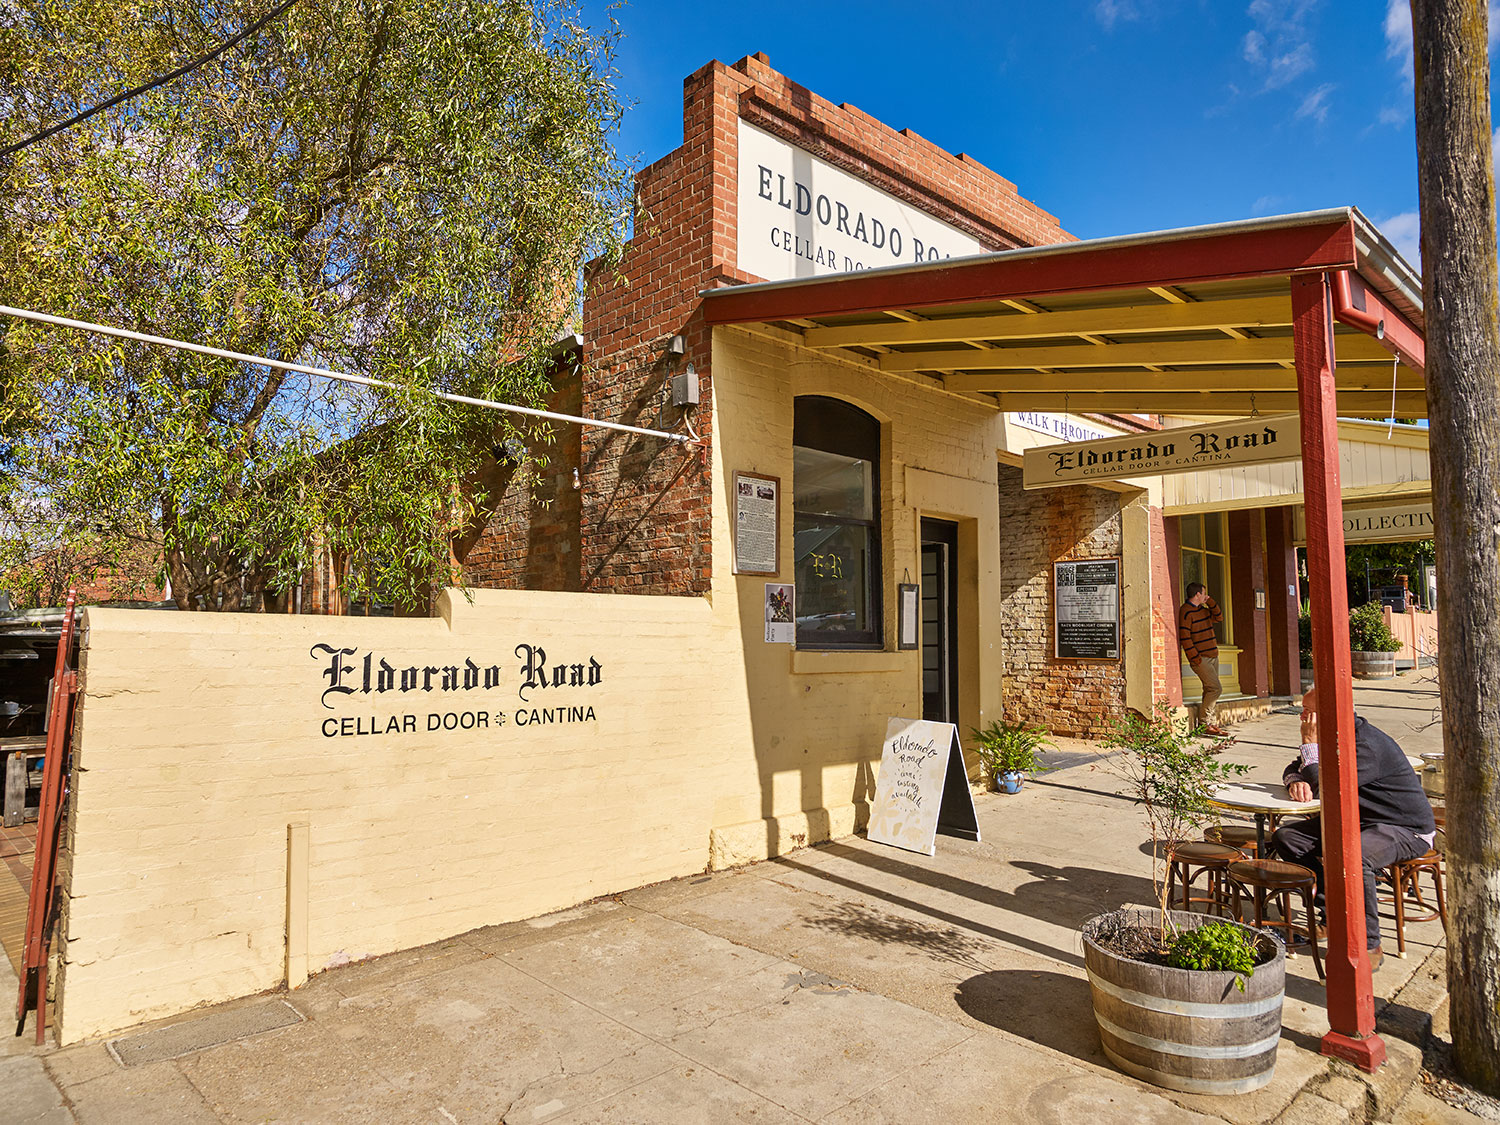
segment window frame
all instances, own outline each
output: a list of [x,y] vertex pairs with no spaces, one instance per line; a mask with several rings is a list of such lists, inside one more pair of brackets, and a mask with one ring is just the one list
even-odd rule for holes
[[[881,448],[882,440],[880,421],[850,402],[824,395],[804,395],[794,398],[792,497],[793,532],[793,578],[798,564],[795,545],[797,520],[800,515],[843,526],[866,529],[868,548],[868,571],[865,577],[868,620],[866,629],[837,634],[797,629],[795,648],[802,651],[883,651],[885,646]],[[795,466],[797,448],[861,460],[870,464],[869,520],[813,512],[800,512]]]

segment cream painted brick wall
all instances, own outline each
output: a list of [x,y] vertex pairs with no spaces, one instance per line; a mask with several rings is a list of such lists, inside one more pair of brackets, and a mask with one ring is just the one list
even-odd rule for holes
[[[281,983],[285,971],[286,824],[309,823],[309,954],[311,969],[416,945],[484,925],[540,914],[610,892],[705,869],[715,804],[749,743],[743,687],[735,691],[737,638],[718,624],[710,600],[480,591],[450,608],[451,621],[181,614],[90,609],[73,797],[72,876],[62,956],[62,1039],[72,1041]],[[308,653],[319,642],[377,652],[400,664],[496,663],[507,675],[503,690],[399,697],[331,696],[335,711],[321,704],[324,663]],[[594,722],[517,727],[515,645],[538,643],[556,660],[601,661],[600,685],[534,692],[536,704],[594,706]],[[509,714],[499,730],[428,732],[421,717],[413,734],[323,737],[326,717],[479,710]]]

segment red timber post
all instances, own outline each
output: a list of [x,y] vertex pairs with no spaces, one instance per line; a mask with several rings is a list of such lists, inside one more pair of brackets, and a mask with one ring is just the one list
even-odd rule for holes
[[1291,281],[1295,363],[1298,380],[1309,577],[1321,770],[1320,779],[1328,924],[1327,995],[1330,1030],[1322,1039],[1321,1053],[1347,1060],[1367,1072],[1375,1072],[1386,1059],[1385,1045],[1375,1030],[1371,973],[1366,945],[1351,666],[1347,627],[1348,612],[1335,393],[1332,301],[1329,277],[1323,273],[1296,274]]

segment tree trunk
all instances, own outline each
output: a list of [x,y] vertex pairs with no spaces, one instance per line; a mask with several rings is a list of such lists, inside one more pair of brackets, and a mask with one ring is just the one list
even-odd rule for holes
[[1468,1082],[1489,1094],[1500,1094],[1500,384],[1500,355],[1486,0],[1414,0],[1415,90],[1426,325],[1426,353],[1439,601],[1439,652],[1447,792],[1447,866],[1450,889],[1448,968],[1452,1031],[1457,1065]]

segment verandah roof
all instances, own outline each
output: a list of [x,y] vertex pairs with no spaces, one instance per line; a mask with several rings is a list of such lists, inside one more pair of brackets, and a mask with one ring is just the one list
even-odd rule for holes
[[[949,391],[984,396],[1006,411],[1061,409],[1092,413],[1243,415],[1297,410],[1290,282],[1293,275],[1324,271],[1343,281],[1334,300],[1337,407],[1342,416],[1388,417],[1393,408],[1397,417],[1427,416],[1420,279],[1384,236],[1353,207],[1289,216],[1000,252],[935,263],[711,290],[703,294],[708,324],[770,323],[799,332],[806,347],[859,355],[891,374],[936,380]],[[1385,340],[1376,339],[1375,323],[1383,321]]]

